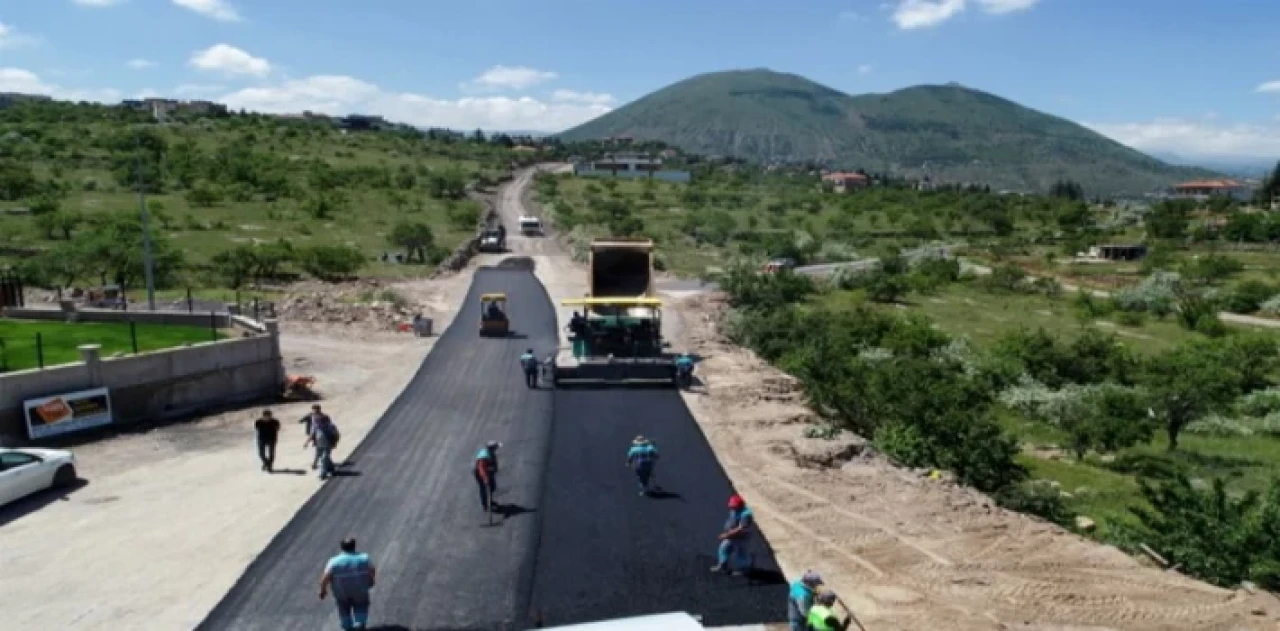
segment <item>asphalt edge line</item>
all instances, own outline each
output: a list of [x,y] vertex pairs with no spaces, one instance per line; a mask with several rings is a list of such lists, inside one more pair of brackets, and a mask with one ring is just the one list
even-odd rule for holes
[[[211,619],[218,610],[228,603],[228,598],[247,582],[247,577],[251,576],[262,562],[263,553],[279,542],[285,539],[298,516],[314,504],[326,485],[318,484],[310,495],[288,519],[285,523],[257,553],[215,605],[204,615],[193,631],[213,631]],[[454,316],[448,326],[442,331],[405,386],[395,397],[352,451],[347,459],[359,460],[358,456],[362,455],[367,441],[385,430],[384,420],[406,405],[406,400],[412,386],[427,368],[433,357],[437,357],[435,351],[440,339],[449,333],[459,322],[458,313]],[[470,300],[476,289],[476,277],[481,269],[477,267],[459,309],[459,313]]]
[[[551,461],[555,431],[556,387],[552,384],[549,407],[549,417],[541,455],[543,465],[534,486],[538,503],[536,519],[531,527],[531,550],[516,573],[518,589],[515,601],[516,609],[513,622],[516,629],[531,629],[536,619],[532,610],[534,585],[541,549],[541,538],[547,513],[544,509],[546,487]],[[558,345],[560,326],[555,303],[546,287],[536,273],[536,260],[533,269],[520,271],[529,275],[541,291],[550,308],[552,316],[552,337],[556,340]]]

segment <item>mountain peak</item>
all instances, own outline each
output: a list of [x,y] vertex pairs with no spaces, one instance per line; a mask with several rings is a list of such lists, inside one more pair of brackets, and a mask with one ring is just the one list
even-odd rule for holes
[[1070,121],[1024,107],[1001,97],[953,81],[945,84],[913,86],[888,93],[852,96],[799,75],[761,68],[703,73],[668,86],[560,135],[566,141],[629,135],[638,140],[661,140],[695,153],[733,156],[759,161],[815,161],[839,168],[857,168],[909,177],[923,177],[925,163],[932,178],[937,181],[986,183],[996,189],[1045,190],[1064,177],[1081,183],[1089,195],[1142,194],[1181,180],[1207,175],[1203,170],[1169,166]]

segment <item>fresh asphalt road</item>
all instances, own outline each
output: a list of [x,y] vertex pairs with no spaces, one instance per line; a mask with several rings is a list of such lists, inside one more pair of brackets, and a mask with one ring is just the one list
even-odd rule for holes
[[[260,555],[199,628],[291,631],[337,628],[333,604],[317,600],[318,577],[342,537],[354,536],[380,569],[373,597],[371,628],[390,630],[507,630],[673,611],[688,611],[715,625],[779,621],[785,614],[785,592],[765,541],[754,542],[755,562],[763,571],[748,579],[709,573],[731,486],[698,427],[675,391],[527,390],[522,383],[516,357],[529,346],[542,356],[557,344],[555,312],[543,288],[528,270],[480,269],[463,306],[407,388],[352,455],[344,475],[327,482]],[[512,508],[498,526],[488,528],[470,472],[474,451],[490,438],[503,441],[497,501]],[[659,498],[640,498],[625,463],[625,451],[637,432],[653,436],[663,454],[657,479],[670,495]],[[476,331],[479,293],[507,292],[515,339],[478,339]]]
[[[541,510],[543,520],[532,599],[534,616],[553,626],[603,619],[675,611],[701,616],[705,626],[716,626],[785,621],[786,592],[770,550],[758,531],[751,546],[757,570],[746,577],[732,577],[711,573],[720,532],[728,513],[727,500],[733,491],[712,450],[678,393],[672,390],[557,390],[551,449]],[[658,448],[657,482],[663,492],[641,498],[633,475],[625,465],[626,452],[637,433],[652,439]]]
[[[379,568],[378,585],[373,591],[372,626],[390,629],[523,629],[534,550],[537,545],[537,512],[513,515],[499,526],[488,527],[470,471],[475,451],[489,439],[502,440],[497,502],[536,509],[550,428],[552,392],[525,389],[517,356],[528,346],[545,353],[556,346],[555,314],[543,289],[528,271],[480,269],[454,322],[443,334],[412,381],[353,454],[343,476],[327,481],[261,554],[199,628],[253,631],[310,631],[338,627],[332,599],[321,603],[316,596],[323,563],[337,551],[340,539],[353,535]],[[480,339],[477,334],[479,293],[507,292],[513,332],[528,339]]]

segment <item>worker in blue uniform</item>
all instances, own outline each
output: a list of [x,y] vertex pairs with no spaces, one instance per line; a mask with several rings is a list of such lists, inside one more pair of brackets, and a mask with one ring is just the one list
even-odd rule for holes
[[479,487],[479,494],[482,510],[489,511],[492,506],[491,502],[493,495],[496,491],[496,477],[498,469],[497,453],[502,444],[496,441],[490,441],[486,446],[477,452],[473,465],[473,475]]
[[677,376],[681,384],[691,383],[692,374],[694,366],[694,360],[687,352],[681,354],[676,360]]
[[520,363],[524,373],[527,387],[532,388],[537,388],[539,366],[538,361],[531,348],[525,351],[520,357]]
[[650,481],[659,456],[656,446],[648,439],[641,435],[635,438],[627,455],[627,464],[635,472],[640,496],[647,495],[650,491]]
[[734,576],[742,576],[750,565],[748,547],[754,528],[754,515],[740,495],[734,494],[728,501],[729,514],[722,533],[719,535],[720,543],[717,556],[718,563],[711,568],[711,572],[726,572],[731,571]]

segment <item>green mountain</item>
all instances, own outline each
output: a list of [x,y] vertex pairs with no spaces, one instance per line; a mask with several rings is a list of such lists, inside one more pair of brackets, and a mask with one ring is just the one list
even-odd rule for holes
[[1182,180],[1215,176],[1209,170],[1169,165],[1072,122],[1025,107],[993,95],[954,84],[917,86],[889,93],[851,96],[793,74],[758,69],[703,74],[678,82],[559,135],[566,142],[626,135],[638,140],[661,140],[697,154],[734,156],[762,162],[816,161],[837,168],[858,168],[916,178],[927,175],[937,182],[972,182],[990,185],[993,189],[1044,191],[1062,177],[1080,182],[1089,195],[1140,195]]

